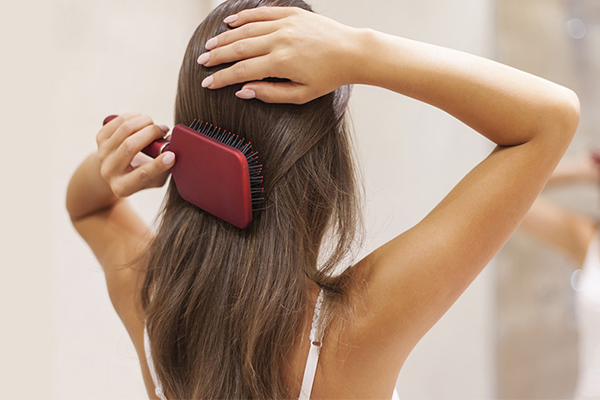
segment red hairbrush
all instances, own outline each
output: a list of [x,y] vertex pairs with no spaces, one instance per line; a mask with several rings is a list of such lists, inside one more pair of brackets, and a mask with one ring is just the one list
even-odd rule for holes
[[[263,211],[264,193],[262,171],[262,166],[258,161],[258,152],[253,152],[251,143],[240,137],[210,124],[195,120],[190,126],[179,124],[173,130],[170,140],[160,139],[155,141],[141,151],[154,159],[166,150],[175,153],[177,160],[171,171],[178,190],[183,199],[209,213],[241,229],[248,227],[252,221],[254,212]],[[110,116],[103,121],[105,125],[117,116]]]

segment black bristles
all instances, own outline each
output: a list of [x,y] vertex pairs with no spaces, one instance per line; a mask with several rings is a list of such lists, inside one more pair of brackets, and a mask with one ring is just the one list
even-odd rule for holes
[[262,173],[263,169],[263,165],[259,163],[258,152],[252,150],[252,143],[243,138],[214,125],[197,120],[195,120],[188,126],[192,129],[239,151],[245,156],[248,163],[249,177],[251,188],[251,201],[254,212],[265,211],[264,202],[265,200],[264,195],[263,178]]

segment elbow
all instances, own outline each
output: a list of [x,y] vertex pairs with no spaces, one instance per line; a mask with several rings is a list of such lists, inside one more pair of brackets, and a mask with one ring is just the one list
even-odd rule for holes
[[78,210],[77,203],[73,200],[73,196],[71,184],[70,182],[69,184],[66,195],[65,202],[65,206],[66,210],[68,213],[71,220],[72,221],[76,220],[78,217]]
[[580,119],[580,102],[576,93],[568,88],[561,87],[561,92],[558,98],[550,108],[548,121],[552,122],[553,130],[558,137],[557,139],[564,143],[565,150],[570,143],[577,130]]
[[564,102],[566,103],[563,107],[565,116],[567,130],[571,132],[572,137],[575,133],[579,124],[581,111],[579,98],[575,92],[569,89],[565,89],[566,93]]

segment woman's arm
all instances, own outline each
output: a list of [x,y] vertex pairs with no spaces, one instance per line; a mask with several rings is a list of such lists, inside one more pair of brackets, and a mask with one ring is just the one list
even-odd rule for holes
[[139,153],[145,144],[163,136],[168,132],[168,128],[164,126],[156,126],[149,117],[136,113],[130,113],[117,117],[101,129],[96,138],[98,150],[87,158],[76,171],[70,181],[67,192],[66,206],[70,216],[74,220],[79,220],[97,212],[112,207],[120,200],[144,188],[151,187],[159,187],[164,185],[168,175],[167,170],[172,166],[161,162],[166,155],[162,155],[151,163]]
[[594,222],[590,219],[576,213],[568,211],[551,201],[543,197],[539,197],[530,209],[520,226],[524,231],[538,239],[544,243],[562,252],[574,260],[579,268],[582,266],[586,256],[589,243],[593,236],[596,229]]
[[597,160],[598,155],[598,151],[591,152],[583,152],[573,157],[562,159],[548,181],[548,185],[553,185],[575,183],[600,183],[600,167]]
[[168,152],[153,160],[143,159],[137,154],[148,144],[166,134],[168,128],[154,125],[150,118],[136,113],[122,115],[115,119],[101,129],[97,136],[98,151],[87,158],[75,172],[68,186],[66,202],[67,208],[74,226],[93,251],[104,269],[109,293],[117,311],[121,314],[120,303],[127,302],[134,292],[132,284],[138,273],[124,267],[137,257],[151,239],[151,235],[146,225],[133,210],[124,198],[144,188],[162,186],[166,180],[174,159],[169,163],[164,162]]
[[[590,240],[597,229],[593,220],[585,216],[568,210],[542,196],[536,200],[521,223],[520,228],[537,239],[563,253],[572,259],[578,267],[582,266],[586,256]],[[598,152],[583,152],[573,157],[562,159],[548,181],[547,187],[557,185],[573,183],[598,183],[600,179],[600,169],[596,160]]]
[[66,203],[73,225],[93,251],[103,268],[111,301],[117,313],[124,324],[137,350],[146,387],[151,398],[155,398],[154,389],[146,361],[143,344],[144,323],[142,313],[134,306],[140,304],[139,297],[145,271],[141,267],[145,260],[141,259],[137,265],[130,265],[145,250],[153,236],[144,222],[124,198],[144,188],[163,186],[168,176],[168,171],[174,164],[174,156],[169,163],[168,152],[151,161],[138,153],[154,140],[164,136],[169,128],[154,125],[150,118],[136,113],[120,115],[101,129],[97,136],[98,151],[87,158],[75,172],[68,186]]
[[[451,114],[497,144],[496,150],[462,180],[421,223],[375,251],[357,265],[364,278],[364,315],[368,337],[356,351],[380,355],[378,362],[388,364],[393,375],[413,347],[455,301],[503,245],[520,223],[564,153],[576,130],[579,118],[579,103],[576,95],[570,90],[537,77],[477,56],[372,31],[349,28],[323,17],[297,9],[261,8],[242,12],[227,21],[236,28],[207,43],[211,54],[198,60],[207,66],[238,61],[235,65],[214,74],[204,85],[209,88],[217,88],[237,82],[248,82],[238,96],[245,98],[255,97],[267,101],[303,103],[327,93],[342,84],[361,83],[380,86],[431,104]],[[291,81],[283,84],[257,81],[268,76],[286,78]]]

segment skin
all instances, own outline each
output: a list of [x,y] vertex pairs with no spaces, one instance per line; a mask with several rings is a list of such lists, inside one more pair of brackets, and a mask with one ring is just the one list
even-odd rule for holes
[[[589,244],[597,230],[596,221],[589,217],[564,208],[542,196],[537,199],[524,219],[521,225],[522,230],[571,258],[577,267],[582,267],[586,257]],[[554,187],[566,184],[581,183],[597,183],[600,179],[600,168],[597,163],[598,152],[591,154],[582,154],[572,159],[561,162],[548,182],[548,187]]]
[[[415,345],[451,306],[514,232],[548,179],[574,135],[579,119],[579,101],[572,91],[542,79],[483,58],[366,29],[351,28],[321,16],[298,9],[273,7],[247,10],[227,20],[234,29],[209,42],[210,51],[200,60],[207,66],[228,62],[238,62],[206,79],[207,91],[239,82],[248,82],[237,95],[242,98],[257,98],[263,101],[302,104],[347,84],[365,84],[379,86],[433,105],[457,118],[499,146],[484,161],[469,173],[433,211],[418,224],[373,252],[353,267],[359,278],[350,295],[355,299],[355,319],[351,325],[334,319],[327,329],[312,394],[312,398],[390,398],[402,365]],[[142,347],[143,317],[134,306],[144,266],[142,260],[137,268],[115,270],[115,266],[132,260],[150,237],[148,229],[119,194],[129,194],[148,186],[133,178],[126,180],[134,152],[119,151],[127,137],[141,136],[129,122],[129,129],[120,131],[122,124],[141,118],[128,116],[114,121],[100,131],[99,137],[110,142],[114,161],[93,155],[76,172],[69,188],[67,203],[75,227],[92,248],[106,271],[109,294],[138,351],[150,396],[154,398]],[[298,392],[309,347],[308,340],[302,340],[294,350],[290,372],[290,383]],[[146,182],[153,182],[167,170],[158,168],[145,172]],[[288,83],[260,82],[265,77],[288,78]],[[307,307],[307,324],[301,337],[308,337],[312,307]],[[139,147],[150,142],[149,136],[139,140]]]

